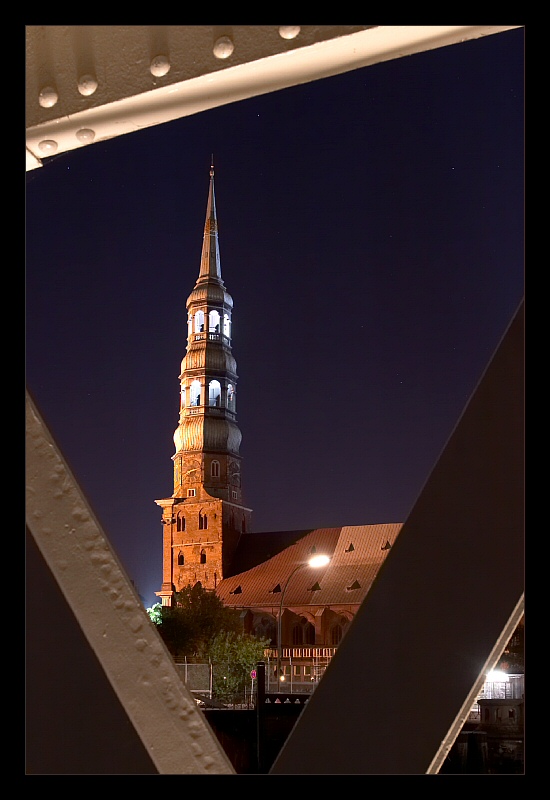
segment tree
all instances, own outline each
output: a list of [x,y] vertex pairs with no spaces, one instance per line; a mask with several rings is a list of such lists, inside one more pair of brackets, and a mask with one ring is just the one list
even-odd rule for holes
[[162,607],[162,616],[159,632],[173,657],[207,658],[210,645],[216,636],[221,633],[238,633],[242,630],[238,611],[226,608],[214,592],[205,590],[199,582],[194,587],[186,587],[175,594],[174,603],[172,607]]
[[157,603],[152,606],[146,609],[147,613],[154,624],[160,625],[162,621],[162,603]]
[[235,695],[243,695],[247,686],[251,680],[250,674],[258,662],[264,658],[264,651],[270,644],[270,639],[258,639],[248,633],[220,632],[213,638],[208,647],[207,653],[215,668],[213,672],[213,695],[217,698],[223,700],[233,699]]

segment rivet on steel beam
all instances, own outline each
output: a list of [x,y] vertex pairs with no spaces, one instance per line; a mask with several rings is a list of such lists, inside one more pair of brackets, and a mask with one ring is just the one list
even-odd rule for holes
[[170,71],[171,65],[169,59],[163,55],[159,55],[152,59],[150,66],[150,71],[152,75],[156,77],[160,77],[166,75]]
[[42,89],[39,94],[39,103],[41,107],[48,108],[54,106],[58,101],[58,94],[56,90],[51,86],[47,86]]
[[95,138],[95,131],[91,129],[87,128],[82,128],[76,132],[76,138],[82,143],[91,143]]
[[281,38],[289,40],[297,37],[300,32],[301,28],[300,26],[279,26],[279,34]]
[[78,90],[81,95],[86,96],[92,95],[97,89],[98,85],[97,80],[91,75],[87,74],[79,78],[78,83]]
[[213,52],[214,56],[219,59],[224,59],[229,57],[233,53],[234,49],[234,44],[232,40],[227,36],[223,36],[218,38],[214,45]]
[[41,151],[46,154],[53,154],[58,150],[58,145],[56,141],[52,140],[44,140],[39,143],[38,147]]

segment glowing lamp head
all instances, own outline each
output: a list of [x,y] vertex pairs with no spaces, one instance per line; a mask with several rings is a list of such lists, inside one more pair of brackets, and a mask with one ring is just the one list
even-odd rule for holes
[[486,680],[489,682],[505,682],[509,680],[507,673],[499,670],[493,670],[486,674]]
[[320,567],[325,566],[329,563],[330,559],[327,555],[320,554],[314,556],[307,562],[310,567],[316,568]]

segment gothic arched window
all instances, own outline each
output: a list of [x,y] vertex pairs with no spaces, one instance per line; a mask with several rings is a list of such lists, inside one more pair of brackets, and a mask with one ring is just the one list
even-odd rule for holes
[[184,557],[183,553],[180,553],[178,556],[178,562],[177,562],[179,566],[183,566],[184,564]]
[[331,637],[331,646],[337,646],[340,642],[342,638],[343,633],[342,628],[338,623],[332,627],[330,635]]
[[205,550],[201,550],[200,557],[200,563],[202,564],[206,564],[206,554]]
[[308,622],[304,628],[304,644],[313,645],[315,644],[315,628],[313,624]]
[[206,530],[208,526],[208,524],[207,515],[202,513],[203,512],[199,512],[199,530]]
[[293,627],[292,636],[293,645],[298,646],[303,644],[303,627],[299,624],[297,624]]
[[219,477],[220,475],[220,462],[217,460],[213,460],[211,463],[211,476],[214,477]]

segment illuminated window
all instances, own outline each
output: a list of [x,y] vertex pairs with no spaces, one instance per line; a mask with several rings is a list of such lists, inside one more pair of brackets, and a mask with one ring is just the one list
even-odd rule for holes
[[212,380],[209,384],[209,406],[219,406],[221,401],[221,386],[219,380]]
[[223,328],[223,332],[225,336],[230,337],[231,335],[231,321],[227,313],[224,316]]
[[211,476],[214,477],[219,477],[220,475],[220,462],[214,459],[211,463]]
[[215,332],[220,333],[220,313],[216,310],[212,310],[209,314],[209,332]]
[[235,409],[235,389],[232,384],[228,384],[227,391],[227,406],[229,410],[234,411]]
[[204,330],[204,315],[202,311],[198,311],[196,314],[195,319],[195,331],[198,332],[203,332]]
[[194,380],[191,385],[190,390],[190,405],[195,406],[199,406],[201,402],[201,385],[198,380]]

